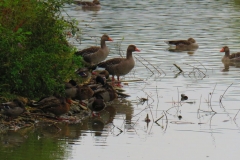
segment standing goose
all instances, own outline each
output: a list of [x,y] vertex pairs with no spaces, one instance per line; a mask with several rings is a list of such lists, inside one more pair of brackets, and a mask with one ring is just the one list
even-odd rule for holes
[[176,50],[180,50],[182,51],[189,50],[187,51],[192,50],[196,50],[198,48],[198,44],[196,43],[195,39],[191,38],[186,39],[188,40],[177,40],[163,41],[166,43],[170,46],[175,46],[176,48]]
[[119,77],[127,74],[134,68],[135,62],[132,55],[132,52],[136,51],[140,52],[140,50],[134,45],[129,45],[127,49],[126,58],[116,58],[110,59],[104,62],[99,63],[98,66],[104,68],[108,71],[111,76],[112,74],[112,81],[114,81],[114,77],[116,74],[118,82],[119,82]]
[[90,65],[96,64],[104,60],[105,60],[109,53],[109,50],[107,46],[106,45],[105,41],[113,41],[108,35],[104,34],[101,38],[101,47],[95,46],[90,47],[77,52],[74,54],[82,56],[85,62],[92,64]]
[[236,60],[238,60],[239,62],[240,58],[240,52],[230,54],[230,51],[228,46],[224,46],[220,51],[221,52],[225,52],[225,54],[222,58],[222,62],[226,62]]

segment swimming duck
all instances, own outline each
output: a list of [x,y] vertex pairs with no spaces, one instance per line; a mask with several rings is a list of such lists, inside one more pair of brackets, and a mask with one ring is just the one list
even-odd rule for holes
[[190,38],[186,39],[188,40],[177,40],[163,41],[166,43],[170,46],[175,46],[176,51],[177,50],[186,51],[195,50],[199,47],[195,40],[196,39]]
[[95,46],[93,46],[89,48],[84,49],[75,53],[77,55],[79,55],[83,57],[84,61],[91,64],[91,65],[96,64],[104,60],[105,60],[109,53],[109,50],[107,46],[106,45],[105,41],[113,41],[108,35],[104,34],[101,38],[101,47]]
[[82,7],[101,7],[100,4],[101,3],[97,0],[93,0],[92,2],[84,1],[75,1],[77,5],[82,5]]
[[3,114],[11,118],[14,118],[20,115],[26,111],[24,104],[19,100],[17,99],[12,100],[14,101],[3,103],[0,105],[0,109],[4,110],[3,111]]
[[134,68],[135,64],[135,62],[132,55],[132,52],[136,51],[140,52],[140,50],[134,45],[129,45],[127,49],[126,58],[116,58],[110,59],[104,62],[99,63],[97,66],[104,68],[108,71],[111,76],[112,74],[112,81],[114,81],[114,77],[116,74],[118,82],[119,82],[119,77],[127,74]]
[[47,96],[49,97],[44,97],[39,100],[40,101],[35,102],[30,106],[35,107],[37,107],[45,112],[49,112],[54,114],[57,118],[62,115],[68,112],[70,108],[71,100],[67,98],[58,96]]
[[225,52],[225,54],[222,58],[222,62],[232,61],[235,60],[239,61],[240,59],[240,52],[230,54],[230,50],[228,46],[224,46],[220,51],[221,52]]

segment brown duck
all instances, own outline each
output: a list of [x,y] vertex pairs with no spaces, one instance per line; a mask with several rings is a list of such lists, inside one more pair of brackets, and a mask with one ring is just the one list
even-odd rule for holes
[[91,64],[92,66],[92,64],[96,64],[104,60],[105,60],[109,53],[109,51],[108,47],[107,47],[105,42],[108,41],[113,41],[108,35],[104,34],[101,38],[101,47],[95,46],[93,46],[89,48],[84,49],[75,53],[77,55],[79,55],[83,57],[84,61]]
[[129,45],[127,49],[126,58],[116,58],[110,59],[104,62],[99,63],[98,66],[101,67],[105,68],[109,73],[111,76],[112,74],[112,79],[114,82],[114,78],[115,74],[117,76],[117,80],[119,81],[119,77],[127,74],[134,68],[135,64],[135,62],[132,55],[132,52],[136,51],[140,52],[140,50],[134,45]]
[[224,46],[220,51],[221,52],[225,52],[225,54],[222,58],[222,62],[234,61],[235,60],[239,61],[240,59],[240,52],[230,54],[230,50],[228,46]]
[[96,78],[96,82],[101,84],[101,86],[100,86],[94,91],[94,95],[92,95],[98,99],[102,99],[105,101],[103,102],[108,102],[112,101],[118,97],[116,90],[110,85],[107,83],[106,82],[104,78],[100,76],[97,76]]
[[92,77],[95,78],[98,76],[100,76],[106,79],[110,78],[109,77],[109,72],[106,70],[102,70],[100,71],[94,71],[91,73],[95,76]]
[[106,105],[103,99],[99,99],[95,97],[92,97],[90,100],[89,98],[88,107],[92,112],[92,116],[100,116],[99,112],[101,112],[106,106]]
[[0,105],[0,109],[4,111],[1,113],[11,118],[14,118],[20,115],[26,111],[24,104],[19,100],[17,99],[12,100],[14,101],[3,103]]
[[170,46],[175,46],[175,49],[178,50],[186,51],[186,50],[190,51],[188,50],[195,50],[199,47],[195,40],[196,39],[190,38],[186,39],[188,40],[177,40],[163,41],[166,43]]
[[71,80],[67,83],[65,83],[65,93],[68,98],[76,99],[81,101],[82,100],[88,99],[92,97],[94,93],[94,91],[87,85],[82,85],[82,86],[75,84],[77,83],[73,80]]
[[52,113],[58,118],[59,116],[68,112],[70,108],[71,101],[70,99],[58,96],[50,96],[48,97],[44,97],[42,98],[37,102],[34,103],[30,106],[37,107],[45,112],[49,112]]
[[100,7],[100,2],[97,0],[93,0],[92,2],[82,1],[76,1],[76,4],[81,5],[84,7]]

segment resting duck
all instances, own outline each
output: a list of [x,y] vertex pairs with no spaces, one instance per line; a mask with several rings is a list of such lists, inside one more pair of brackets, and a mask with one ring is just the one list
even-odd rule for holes
[[97,66],[105,68],[109,73],[111,76],[112,74],[112,81],[114,81],[114,77],[116,74],[118,82],[119,82],[119,77],[127,74],[134,68],[135,62],[132,55],[132,52],[136,51],[140,52],[140,50],[134,45],[129,45],[127,49],[126,58],[116,58],[110,59],[104,62],[99,63]]
[[37,107],[45,112],[49,112],[54,114],[58,119],[59,117],[59,116],[68,112],[70,108],[71,101],[70,99],[58,96],[48,96],[50,97],[45,97],[41,98],[38,102],[33,103],[31,106],[33,107]]
[[191,50],[195,50],[199,47],[195,40],[193,38],[189,38],[186,40],[177,40],[163,41],[166,43],[170,46],[175,46],[175,49],[178,50],[184,51],[188,50],[187,51]]
[[79,55],[83,57],[84,61],[91,64],[92,66],[92,64],[96,64],[104,60],[105,60],[109,53],[109,50],[107,46],[106,45],[105,41],[113,41],[108,35],[104,34],[101,38],[101,47],[95,46],[93,46],[89,48],[84,49],[75,53],[77,55]]
[[77,85],[77,83],[73,80],[71,80],[67,83],[65,83],[65,93],[68,98],[76,99],[81,101],[82,100],[88,99],[92,97],[94,93],[94,91],[87,85],[81,85],[83,86]]
[[99,112],[101,112],[106,106],[106,105],[103,99],[99,99],[95,97],[91,97],[93,98],[89,99],[88,106],[88,108],[92,111],[92,115],[94,116],[98,115],[96,116],[100,116]]
[[222,62],[233,61],[234,60],[238,60],[239,62],[240,58],[240,52],[230,54],[230,50],[229,50],[228,46],[224,46],[220,51],[221,52],[225,52],[225,54],[222,58]]
[[102,99],[106,102],[108,102],[112,101],[118,97],[116,90],[110,85],[107,83],[106,82],[104,78],[100,76],[97,76],[96,78],[96,82],[102,84],[102,85],[97,88],[94,92],[94,95],[92,95],[98,99]]
[[91,74],[89,70],[90,69],[83,67],[85,68],[80,68],[76,71],[74,72],[82,78],[87,78],[91,76]]
[[20,115],[26,111],[24,104],[19,100],[17,99],[12,100],[14,101],[3,103],[0,105],[0,109],[4,110],[3,111],[3,114],[11,118],[14,118]]
[[93,71],[92,74],[96,77],[94,77],[95,79],[98,75],[99,76],[103,78],[108,79],[109,77],[109,72],[106,70],[102,70],[100,71]]
[[101,3],[97,0],[93,0],[92,2],[82,1],[76,1],[76,4],[81,5],[83,6],[81,7],[101,7],[100,4]]

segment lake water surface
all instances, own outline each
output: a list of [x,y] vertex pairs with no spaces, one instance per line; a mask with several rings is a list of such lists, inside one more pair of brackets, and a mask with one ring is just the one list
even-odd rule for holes
[[[94,45],[99,45],[99,37],[106,32],[115,42],[106,42],[112,53],[107,58],[119,57],[120,52],[124,57],[128,44],[134,44],[142,51],[134,54],[136,65],[132,72],[121,79],[126,82],[123,88],[131,97],[114,101],[106,110],[101,113],[101,118],[88,118],[80,124],[62,124],[60,133],[50,126],[32,131],[27,137],[24,129],[21,133],[10,131],[1,137],[0,158],[11,159],[67,159],[71,160],[86,159],[120,159],[147,159],[151,160],[160,159],[190,159],[222,159],[240,159],[239,149],[240,145],[240,116],[239,112],[240,108],[240,68],[238,63],[224,64],[220,61],[224,53],[218,51],[226,45],[230,48],[230,52],[240,52],[240,1],[217,0],[203,0],[199,1],[175,0],[164,1],[154,0],[133,1],[129,0],[115,1],[106,0],[101,1],[102,7],[99,11],[84,10],[74,5],[66,6],[65,11],[79,22],[79,27],[82,28],[81,42],[71,41],[79,50]],[[199,45],[198,51],[190,52],[170,52],[167,47],[163,40],[180,39],[186,39],[192,36]],[[187,95],[189,100],[181,101],[181,94]],[[148,113],[151,121],[147,124],[144,120]],[[183,70],[182,74],[173,64],[177,65]],[[141,101],[144,97],[147,101]]]

